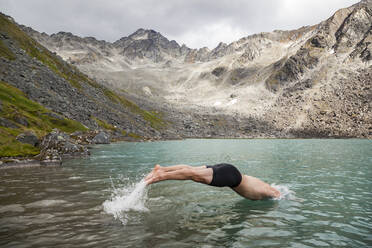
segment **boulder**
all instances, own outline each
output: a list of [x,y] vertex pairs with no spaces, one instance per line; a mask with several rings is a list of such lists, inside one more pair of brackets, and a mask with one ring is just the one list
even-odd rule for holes
[[92,139],[92,143],[95,144],[109,144],[110,142],[110,135],[102,131],[100,132]]
[[31,131],[27,131],[29,132],[25,132],[20,134],[15,138],[20,142],[23,143],[32,144],[30,145],[35,146],[39,144],[39,140],[35,133]]
[[227,73],[227,68],[225,67],[216,67],[211,73],[217,77],[219,77],[225,73],[226,71]]
[[40,145],[41,151],[37,158],[44,161],[61,161],[62,157],[84,156],[89,155],[89,151],[85,146],[75,143],[73,139],[71,139],[69,135],[56,129],[54,129],[51,133],[47,134],[43,139]]

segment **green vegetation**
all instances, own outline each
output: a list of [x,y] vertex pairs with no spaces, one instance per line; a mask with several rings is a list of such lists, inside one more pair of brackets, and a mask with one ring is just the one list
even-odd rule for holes
[[9,60],[13,60],[17,57],[12,52],[1,39],[0,41],[0,56]]
[[147,111],[143,111],[143,113],[141,114],[145,120],[149,122],[151,127],[158,130],[163,129],[166,124],[166,123],[161,117],[159,113],[152,111],[153,112]]
[[[110,124],[103,120],[101,120],[96,117],[92,117],[93,121],[94,119],[98,125],[102,128],[107,129],[105,130],[117,131],[118,129],[114,126]],[[120,131],[122,135],[131,137],[132,138],[139,140],[143,138],[143,137],[135,133],[129,132],[131,133],[128,133],[124,130],[122,130]]]
[[16,135],[11,135],[17,133],[18,135],[18,132],[13,132],[15,131],[9,128],[0,127],[0,157],[21,156],[31,156],[39,154],[40,150],[38,148],[31,145],[22,143],[15,140]]
[[134,133],[133,133],[129,133],[128,136],[133,137],[131,138],[138,139],[138,140],[141,139],[143,138],[139,135]]
[[[53,113],[39,104],[27,98],[22,91],[4,82],[0,82],[0,100],[2,104],[2,110],[0,113],[0,117],[7,119],[19,127],[17,128],[10,128],[0,127],[0,157],[7,156],[26,156],[38,154],[38,149],[29,145],[20,143],[15,139],[17,135],[25,131],[34,131],[38,137],[44,136],[54,128],[56,128],[69,133],[76,131],[86,131],[87,129],[79,122],[61,117]],[[16,122],[20,119],[24,120],[28,124],[23,125]]]
[[115,131],[117,130],[117,128],[103,120],[101,120],[95,117],[92,117],[92,119],[94,119],[99,126],[103,128],[108,130]]
[[133,113],[141,115],[143,119],[150,123],[151,127],[158,130],[162,129],[166,126],[166,122],[160,117],[158,113],[154,112],[146,111],[142,109],[134,103],[123,97],[107,89],[104,89],[104,93],[110,100],[123,106],[129,108],[129,110]]

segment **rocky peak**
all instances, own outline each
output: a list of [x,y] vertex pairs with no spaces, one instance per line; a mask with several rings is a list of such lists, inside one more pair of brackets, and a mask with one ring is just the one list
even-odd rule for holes
[[181,55],[185,55],[192,49],[189,48],[184,44],[183,43],[180,49]]
[[[306,41],[295,54],[277,64],[280,68],[274,72],[266,81],[266,86],[270,89],[275,91],[281,86],[286,87],[291,82],[297,81],[307,75],[312,75],[316,74],[318,70],[322,70],[326,64],[332,65],[333,61],[340,60],[338,66],[342,64],[347,67],[347,63],[354,62],[353,66],[358,65],[358,61],[353,59],[359,58],[364,62],[369,62],[372,58],[372,47],[371,43],[372,37],[372,0],[360,2],[350,7],[341,9],[335,12],[335,14],[320,24]],[[317,81],[313,80],[309,85],[318,83],[319,79]]]
[[72,42],[81,43],[85,40],[84,39],[80,37],[69,32],[59,31],[61,32],[51,34],[50,37],[51,40],[55,42]]
[[130,38],[134,40],[143,40],[150,39],[156,36],[162,35],[151,29],[145,30],[147,29],[140,28],[132,34],[128,36]]
[[222,42],[220,42],[217,47],[212,50],[211,53],[211,57],[215,58],[220,57],[226,55],[226,53],[228,46],[226,43]]
[[64,32],[63,31],[53,34],[50,35],[50,38],[55,41],[60,42],[80,43],[88,44],[93,45],[99,46],[106,45],[110,45],[112,44],[103,40],[98,40],[94,37],[86,37],[82,38],[82,37],[75,35],[70,32]]
[[334,47],[336,51],[341,52],[347,52],[353,47],[360,41],[367,36],[372,27],[372,1],[363,2],[356,5],[356,6],[347,17],[342,24],[335,34],[336,39],[336,43]]
[[144,29],[140,28],[132,34],[127,37],[124,37],[113,43],[116,48],[120,50],[120,54],[132,60],[135,59],[148,59],[154,62],[162,62],[169,59],[167,57],[176,58],[181,56],[185,49],[180,46],[176,41],[172,40],[170,41],[160,33],[150,29]]
[[165,48],[169,47],[178,49],[181,48],[178,43],[174,40],[170,41],[160,33],[155,31],[151,29],[146,29],[140,28],[132,34],[127,37],[123,37],[113,43],[115,47],[121,48],[125,48],[129,46],[134,43],[151,43],[154,45],[159,45],[164,47]]

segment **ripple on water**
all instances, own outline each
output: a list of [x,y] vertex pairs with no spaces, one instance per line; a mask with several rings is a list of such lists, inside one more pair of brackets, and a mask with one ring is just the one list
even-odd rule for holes
[[292,235],[294,234],[290,231],[281,230],[277,230],[277,228],[265,227],[252,227],[248,229],[244,229],[238,232],[238,235],[244,237],[252,238],[257,237],[263,238],[264,237],[270,238],[281,237],[287,237]]
[[79,176],[73,176],[68,178],[68,179],[72,180],[81,179],[81,177]]
[[18,212],[16,213],[24,212],[25,210],[22,206],[21,204],[9,204],[11,205],[1,206],[0,209],[0,213],[11,212]]
[[24,205],[27,207],[33,208],[38,207],[50,207],[59,205],[68,203],[64,200],[41,200],[39,201],[34,202]]
[[[360,140],[234,140],[190,140],[170,142],[139,143],[134,147],[132,142],[92,148],[92,157],[66,161],[63,167],[22,170],[9,170],[1,172],[0,189],[0,247],[46,247],[51,245],[65,247],[206,247],[366,247],[372,243],[371,172],[371,146]],[[251,201],[242,198],[226,187],[222,189],[185,181],[169,181],[136,190],[138,181],[142,174],[149,171],[153,163],[167,164],[186,163],[196,165],[221,162],[220,158],[237,165],[242,171],[274,184],[282,194],[281,200]],[[115,177],[115,183],[110,189],[110,177]]]

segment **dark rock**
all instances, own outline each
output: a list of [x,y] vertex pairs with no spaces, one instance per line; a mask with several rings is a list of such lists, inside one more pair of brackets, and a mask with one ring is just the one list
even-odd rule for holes
[[92,140],[92,143],[95,144],[109,144],[110,142],[110,135],[102,131],[103,132],[98,133]]
[[318,36],[313,37],[310,42],[311,42],[312,46],[319,48],[325,48],[327,44],[326,45],[326,41],[324,37],[325,36],[321,36],[317,35]]
[[316,56],[311,56],[309,49],[303,47],[298,50],[296,54],[290,57],[279,70],[274,72],[265,82],[266,86],[269,90],[274,91],[274,92],[278,90],[280,86],[284,85],[286,83],[297,80],[309,69],[313,68],[318,64],[319,60]]
[[233,70],[232,70],[230,74],[230,83],[233,84],[233,85],[238,83],[243,79],[247,77],[255,71],[255,69],[245,68],[237,68]]
[[32,144],[30,145],[34,146],[38,145],[39,141],[39,140],[35,133],[33,132],[26,132],[19,134],[16,138],[19,142],[23,143]]
[[211,73],[217,77],[219,77],[224,74],[227,70],[227,68],[225,67],[218,67],[214,69]]
[[8,128],[18,128],[18,126],[11,121],[7,119],[0,117],[0,126],[2,126]]
[[17,117],[16,115],[13,119],[15,122],[24,126],[27,127],[29,126],[29,124],[26,118],[22,116],[17,115]]

